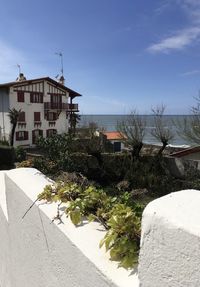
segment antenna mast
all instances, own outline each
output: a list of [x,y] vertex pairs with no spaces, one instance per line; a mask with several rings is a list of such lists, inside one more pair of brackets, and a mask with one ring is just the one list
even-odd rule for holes
[[19,76],[21,73],[21,67],[18,63],[17,66],[19,70]]
[[59,53],[54,53],[59,56],[61,61],[61,74],[63,77],[64,72],[63,67],[63,55],[60,51]]

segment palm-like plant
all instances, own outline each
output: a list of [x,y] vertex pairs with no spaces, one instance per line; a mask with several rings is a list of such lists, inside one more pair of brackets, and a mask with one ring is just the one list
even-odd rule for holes
[[71,113],[69,116],[70,130],[73,135],[75,135],[76,127],[81,118],[79,114],[75,113]]
[[17,123],[21,110],[16,110],[14,107],[13,109],[9,109],[9,113],[8,115],[10,119],[10,122],[12,126],[11,128],[10,141],[10,145],[13,146],[14,142],[14,137],[15,131],[17,124]]

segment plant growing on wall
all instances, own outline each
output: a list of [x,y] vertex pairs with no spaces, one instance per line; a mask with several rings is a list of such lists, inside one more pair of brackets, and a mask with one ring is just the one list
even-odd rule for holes
[[[65,214],[70,217],[70,218],[75,225],[79,225],[82,221],[82,217],[87,217],[89,221],[95,220],[101,223],[107,231],[105,236],[100,243],[100,248],[105,244],[106,251],[110,251],[110,259],[119,262],[119,266],[126,268],[132,268],[137,261],[139,247],[140,237],[141,213],[143,207],[127,199],[125,202],[124,197],[113,197],[106,194],[103,190],[90,185],[84,188],[78,184],[69,182],[65,183],[59,182],[52,185],[48,185],[44,188],[43,192],[38,195],[38,200],[45,200],[50,203],[53,202],[57,202],[59,207],[62,203],[66,204],[65,210]],[[61,220],[59,213],[59,209],[58,207],[58,212],[55,218]]]

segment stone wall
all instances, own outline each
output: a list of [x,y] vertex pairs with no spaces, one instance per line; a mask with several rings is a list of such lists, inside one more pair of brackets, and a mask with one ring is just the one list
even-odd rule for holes
[[45,176],[35,169],[23,168],[7,171],[0,171],[0,280],[0,287],[9,287],[71,287],[138,287],[139,285],[136,270],[125,270],[121,268],[117,268],[117,263],[111,262],[103,249],[99,249],[99,242],[103,238],[105,231],[102,226],[95,222],[89,224],[85,221],[81,227],[74,227],[70,220],[64,215],[62,217],[64,224],[59,224],[55,221],[51,222],[57,211],[57,204],[42,204],[37,202],[29,211],[23,219],[23,216],[49,181]]

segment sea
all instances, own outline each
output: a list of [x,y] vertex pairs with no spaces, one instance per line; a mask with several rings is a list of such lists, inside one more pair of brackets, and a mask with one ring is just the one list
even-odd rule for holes
[[[81,115],[81,119],[78,126],[80,127],[88,125],[88,123],[92,122],[97,124],[97,125],[100,129],[103,128],[107,131],[116,131],[117,129],[117,123],[124,120],[127,116],[128,115]],[[178,127],[178,123],[183,123],[185,117],[190,118],[192,117],[188,115],[187,116],[179,115],[163,115],[163,124],[165,128],[169,128],[172,132],[174,136],[174,139],[168,143],[172,146],[179,147],[188,147],[192,144],[190,142],[184,139],[177,133]],[[156,145],[161,144],[152,136],[151,131],[154,127],[154,116],[152,115],[140,115],[145,119],[146,123],[146,131],[144,139],[144,143],[149,144],[154,144]]]

